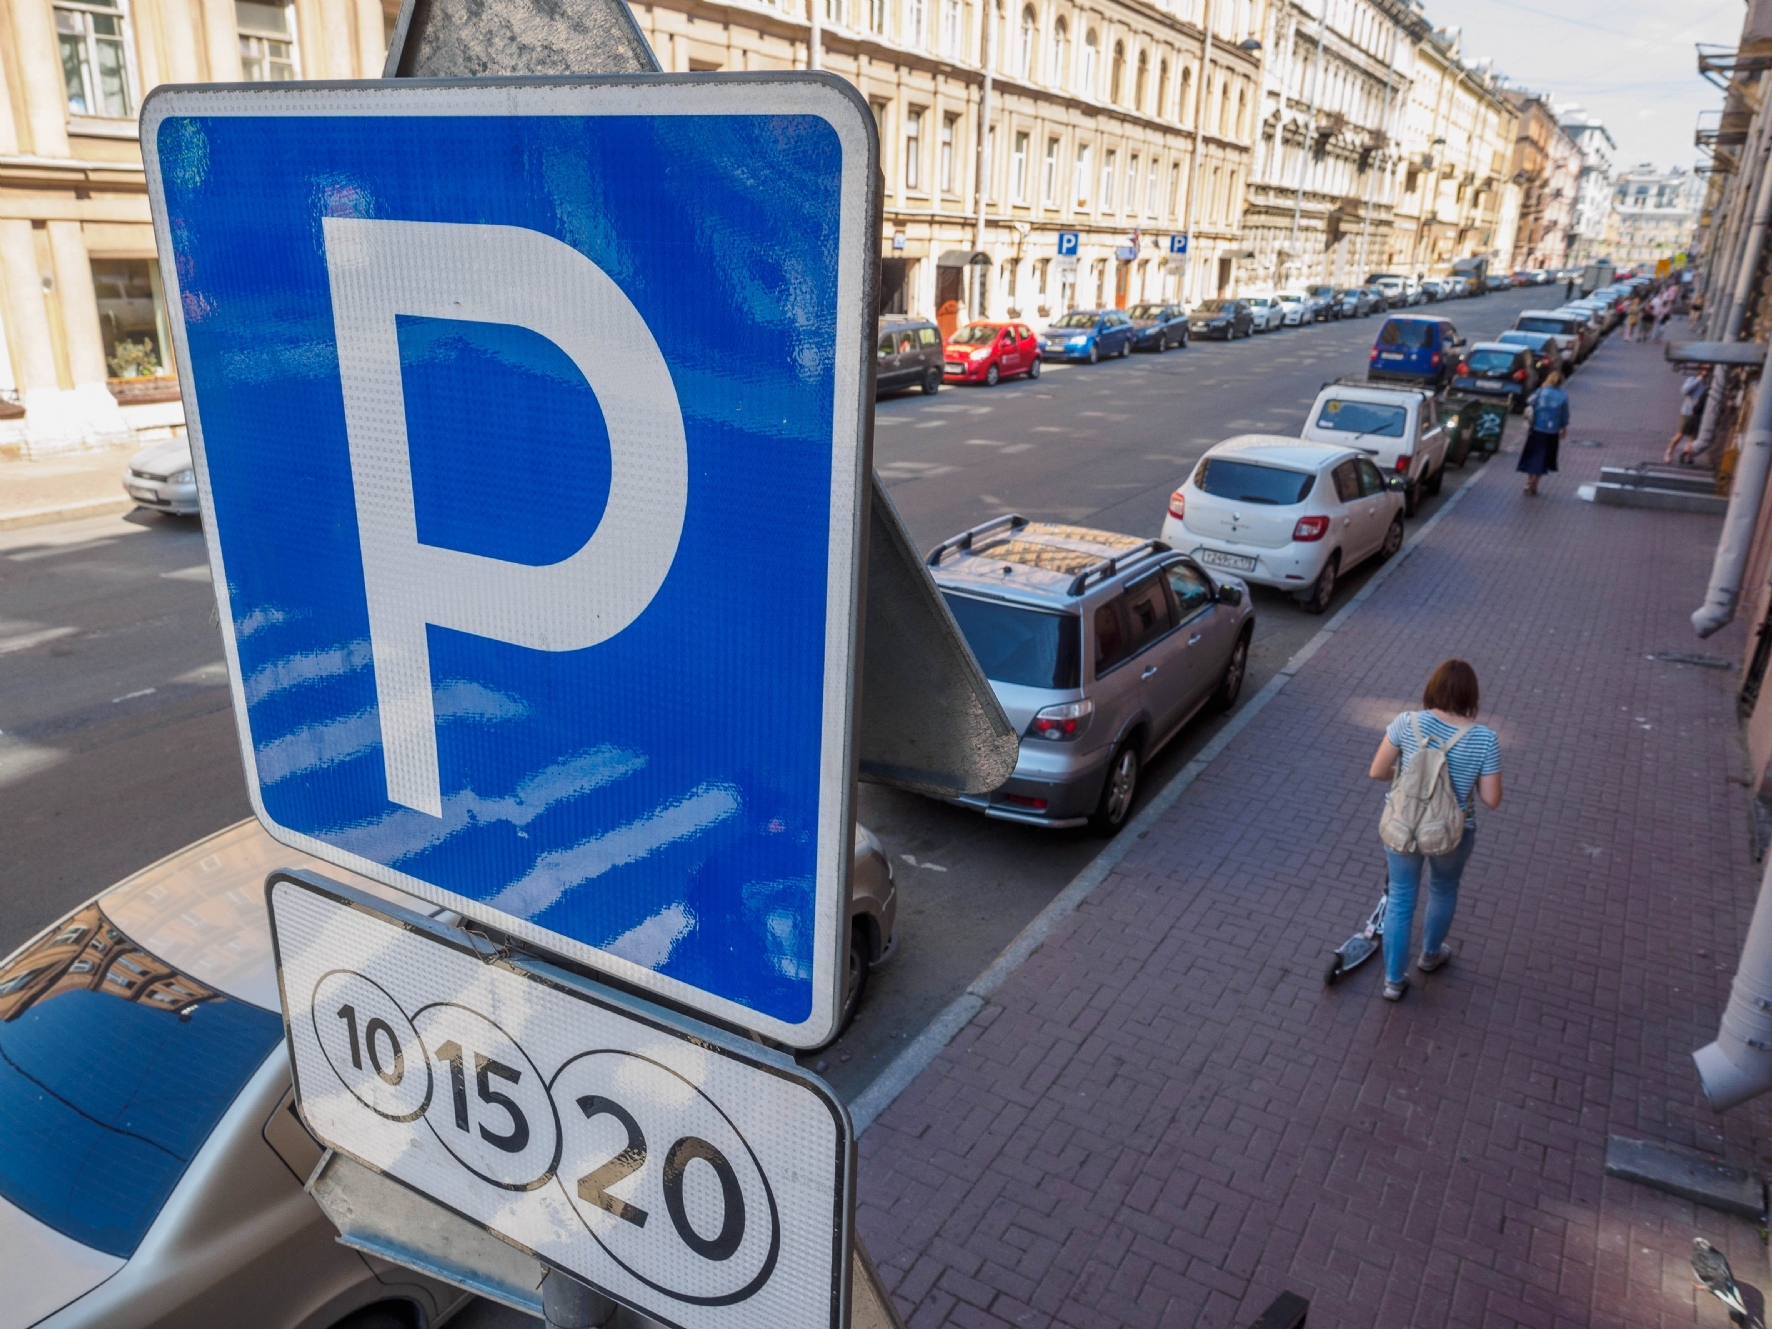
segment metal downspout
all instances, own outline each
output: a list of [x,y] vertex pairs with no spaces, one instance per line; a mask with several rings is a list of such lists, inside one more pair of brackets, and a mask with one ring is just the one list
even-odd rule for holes
[[[1772,386],[1762,373],[1747,430],[1743,437],[1723,531],[1719,541],[1705,601],[1690,619],[1699,638],[1707,637],[1731,622],[1739,600],[1742,581],[1772,462]],[[1737,274],[1736,288],[1724,341],[1737,341],[1758,268],[1772,211],[1772,173],[1762,159],[1755,210]],[[1704,427],[1713,431],[1726,373],[1716,372],[1707,402]]]
[[1194,233],[1197,216],[1197,188],[1206,105],[1206,88],[1210,75],[1213,38],[1213,0],[1205,0],[1203,18],[1204,33],[1200,76],[1195,85],[1195,106],[1192,147],[1190,152],[1184,229],[1188,250],[1183,256],[1180,298],[1184,304],[1191,303],[1187,289],[1195,284],[1193,262],[1199,239]]
[[1713,1109],[1720,1113],[1772,1088],[1772,856],[1768,857],[1767,867],[1716,1040],[1692,1054],[1705,1093]]

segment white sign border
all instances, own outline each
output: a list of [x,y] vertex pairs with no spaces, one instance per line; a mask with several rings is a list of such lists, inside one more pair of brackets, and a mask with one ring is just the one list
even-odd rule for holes
[[873,330],[861,327],[872,256],[868,223],[878,212],[878,130],[858,91],[833,75],[765,73],[458,80],[416,80],[158,87],[143,103],[139,134],[172,336],[181,366],[192,364],[158,154],[158,128],[168,117],[357,116],[656,116],[809,115],[824,119],[836,133],[843,153],[838,253],[831,485],[811,1013],[802,1023],[786,1022],[288,828],[268,816],[261,795],[196,393],[188,368],[181,375],[181,390],[250,801],[256,817],[274,839],[298,850],[463,914],[702,1013],[798,1047],[819,1047],[835,1033],[841,1005],[853,849],[855,757],[853,719],[860,663],[859,614],[872,457],[871,401]]
[[[270,872],[264,884],[267,918],[275,919],[271,903],[274,890],[279,884],[304,890],[487,963],[497,963],[516,976],[743,1063],[759,1071],[798,1083],[822,1100],[831,1113],[837,1139],[837,1192],[833,1220],[831,1329],[848,1326],[852,1293],[855,1187],[857,1172],[856,1134],[846,1106],[823,1081],[782,1054],[660,1008],[646,1004],[534,958],[520,955],[493,958],[475,947],[465,933],[315,873],[292,869]],[[296,1107],[310,1133],[321,1139],[302,1109],[299,1059],[296,1052],[277,930],[272,926],[271,937]],[[467,1214],[329,1140],[325,1146],[530,1255],[537,1254]],[[633,1306],[640,1313],[658,1319],[660,1308]]]

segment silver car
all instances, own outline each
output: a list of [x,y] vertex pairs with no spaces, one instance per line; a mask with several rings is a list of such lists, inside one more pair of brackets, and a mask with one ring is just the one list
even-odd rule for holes
[[199,512],[199,501],[188,439],[180,437],[156,443],[131,456],[123,482],[124,490],[140,507],[182,515],[192,515]]
[[[426,913],[431,906],[276,844],[250,820],[226,829],[134,874],[51,926],[0,965],[0,1254],[0,1329],[408,1329],[441,1324],[474,1299],[454,1286],[348,1248],[304,1186],[323,1153],[295,1113],[262,883],[276,868],[309,868]],[[872,834],[857,826],[852,904],[852,964],[844,1018],[852,1013],[867,972],[892,949],[896,906],[889,865]]]
[[1132,810],[1142,767],[1201,710],[1234,706],[1243,684],[1254,623],[1245,585],[1235,577],[1212,573],[1158,541],[1007,515],[941,543],[928,557],[931,573],[1001,703],[1022,736],[1018,765],[1007,783],[991,793],[954,800],[997,818],[1049,827],[1087,826],[1103,836],[1117,832]]

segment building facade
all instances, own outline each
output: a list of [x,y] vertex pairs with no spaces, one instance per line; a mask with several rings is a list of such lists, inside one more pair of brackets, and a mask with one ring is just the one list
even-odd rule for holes
[[1510,179],[1521,188],[1520,217],[1514,247],[1503,259],[1515,269],[1553,269],[1565,267],[1570,260],[1581,158],[1574,139],[1565,131],[1547,97],[1536,93],[1512,91],[1505,94],[1516,113],[1516,127],[1509,167]]
[[1498,258],[1511,243],[1510,231],[1517,213],[1517,199],[1510,199],[1507,166],[1517,118],[1488,62],[1465,63],[1460,53],[1460,34],[1454,29],[1428,33],[1414,46],[1411,85],[1402,128],[1402,162],[1387,269],[1407,275],[1423,276],[1450,273],[1454,259],[1476,257]]
[[1560,123],[1575,145],[1579,161],[1568,257],[1570,265],[1583,265],[1601,256],[1610,221],[1612,183],[1616,146],[1604,124],[1578,107],[1563,107],[1560,112]]
[[1245,291],[1359,283],[1391,257],[1400,168],[1400,129],[1412,88],[1413,50],[1429,31],[1415,6],[1394,0],[1284,0],[1271,11],[1261,102],[1262,118],[1244,214],[1244,240],[1251,257],[1244,270]]
[[1680,262],[1693,245],[1705,192],[1704,182],[1694,173],[1681,168],[1662,170],[1647,163],[1617,174],[1613,182],[1608,253],[1615,263],[1651,268],[1661,261]]
[[137,135],[141,99],[158,83],[376,77],[382,67],[391,12],[377,0],[299,0],[283,4],[241,0],[9,0],[0,10],[0,452],[38,456],[77,448],[125,443],[179,427],[182,419]]

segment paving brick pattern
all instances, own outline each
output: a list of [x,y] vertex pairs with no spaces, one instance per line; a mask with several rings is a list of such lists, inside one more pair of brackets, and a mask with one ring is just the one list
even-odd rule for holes
[[[1772,1283],[1755,1226],[1602,1175],[1605,1138],[1613,1131],[1716,1150],[1745,1166],[1772,1156],[1764,1104],[1717,1117],[1704,1103],[1688,1053],[1713,1037],[1757,886],[1730,672],[1646,659],[1662,649],[1741,657],[1741,624],[1700,645],[1686,619],[1701,599],[1720,522],[1711,516],[1596,507],[1574,494],[1603,464],[1658,458],[1676,414],[1677,384],[1656,347],[1610,341],[1572,384],[1574,444],[1538,499],[1523,498],[1512,455],[1490,462],[1457,506],[862,1139],[860,1229],[911,1326],[1245,1326],[1283,1289],[1310,1297],[1312,1327],[1727,1325],[1719,1304],[1694,1292],[1687,1261],[1695,1234],[1726,1249],[1744,1283]],[[1453,936],[1458,958],[1394,1006],[1379,1001],[1379,962],[1325,990],[1323,962],[1377,899],[1384,865],[1375,827],[1384,789],[1364,774],[1385,722],[1415,700],[1432,666],[1451,654],[1472,659],[1484,684],[1484,717],[1501,735],[1507,797],[1500,812],[1483,814]]]

